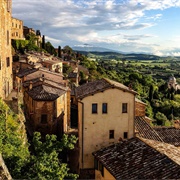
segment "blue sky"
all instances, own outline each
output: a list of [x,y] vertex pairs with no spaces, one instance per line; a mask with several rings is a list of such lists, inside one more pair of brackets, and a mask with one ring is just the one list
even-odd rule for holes
[[164,56],[180,56],[180,0],[48,0],[13,0],[13,17],[20,19],[24,21],[24,25],[32,28],[41,30],[42,35],[46,35],[46,41],[50,41],[55,47],[69,45],[70,47],[77,46],[84,46],[84,44],[88,44],[90,46],[97,46],[125,52],[141,52]]

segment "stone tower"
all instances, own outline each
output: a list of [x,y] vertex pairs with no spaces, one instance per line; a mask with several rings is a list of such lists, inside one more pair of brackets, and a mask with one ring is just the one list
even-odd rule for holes
[[0,97],[4,98],[3,99],[8,96],[12,89],[12,61],[11,42],[11,31],[12,19],[11,21],[12,0],[0,0]]

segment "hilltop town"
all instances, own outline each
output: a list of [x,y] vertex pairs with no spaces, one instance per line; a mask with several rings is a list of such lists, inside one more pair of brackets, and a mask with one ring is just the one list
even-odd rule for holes
[[[24,26],[24,22],[12,16],[12,2],[9,0],[1,0],[0,5],[1,10],[0,13],[1,20],[0,27],[1,31],[0,36],[0,122],[1,126],[0,135],[0,178],[5,179],[55,179],[59,175],[57,179],[66,179],[70,178],[79,179],[169,179],[180,179],[180,121],[172,119],[172,123],[170,127],[165,127],[162,121],[158,126],[153,126],[154,119],[150,117],[147,111],[148,105],[134,87],[133,82],[137,76],[131,76],[131,83],[126,85],[112,78],[102,75],[105,71],[107,64],[103,63],[96,65],[100,69],[96,71],[92,67],[96,63],[90,61],[87,67],[88,61],[84,55],[78,52],[74,52],[69,46],[54,48],[50,42],[46,42],[46,36],[41,34],[41,30],[35,30],[31,27]],[[174,76],[171,76],[167,84],[169,89],[179,91],[179,86]],[[153,103],[157,105],[157,102],[152,101],[156,94],[149,95],[149,102]],[[172,99],[173,90],[169,95]],[[121,66],[125,67],[123,63]]]

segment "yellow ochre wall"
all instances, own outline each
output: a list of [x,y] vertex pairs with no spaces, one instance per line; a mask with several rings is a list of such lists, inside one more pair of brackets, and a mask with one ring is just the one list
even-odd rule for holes
[[115,180],[114,175],[113,177],[105,167],[104,169],[104,176],[102,176],[100,171],[96,170],[95,171],[95,179],[98,180]]
[[[81,100],[82,103],[78,102],[79,134],[79,142],[80,152],[79,161],[80,169],[89,168],[94,168],[94,162],[92,152],[98,150],[103,147],[108,146],[114,143],[118,142],[119,138],[124,136],[124,132],[128,132],[128,138],[134,137],[134,127],[135,105],[135,95],[131,93],[123,91],[119,89],[114,88],[103,91],[105,92],[100,92],[93,95],[88,96]],[[98,114],[92,114],[92,103],[98,103]],[[108,103],[108,114],[102,114],[102,103]],[[122,113],[122,103],[128,103],[128,113]],[[109,130],[114,130],[114,139],[109,139]],[[83,132],[81,131],[83,126]],[[83,142],[81,141],[83,137]],[[84,112],[82,112],[83,110],[84,108]]]
[[[12,89],[12,61],[11,42],[11,8],[12,4],[11,0],[1,0],[0,3],[0,97],[4,98],[8,96]],[[7,66],[7,58],[9,58],[9,66]]]

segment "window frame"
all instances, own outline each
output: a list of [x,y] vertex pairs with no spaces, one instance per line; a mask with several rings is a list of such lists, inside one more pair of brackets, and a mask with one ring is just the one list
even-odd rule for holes
[[124,132],[124,136],[123,134],[124,139],[128,139],[128,132]]
[[6,57],[6,66],[9,67],[10,65],[10,57]]
[[[48,120],[48,115],[46,114],[41,114],[41,124],[47,124]],[[44,121],[44,119],[43,116],[46,117]]]
[[122,113],[128,113],[128,103],[122,103]]
[[114,130],[109,130],[109,139],[114,139]]
[[102,103],[102,114],[107,114],[108,112],[108,103]]
[[98,104],[96,103],[92,103],[92,114],[97,114],[98,112]]

